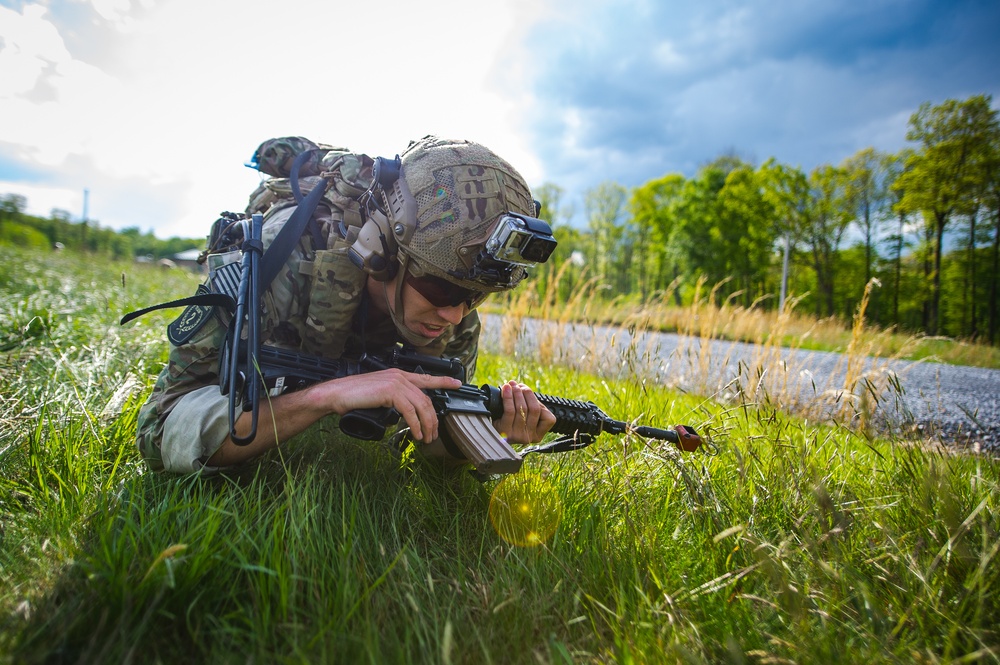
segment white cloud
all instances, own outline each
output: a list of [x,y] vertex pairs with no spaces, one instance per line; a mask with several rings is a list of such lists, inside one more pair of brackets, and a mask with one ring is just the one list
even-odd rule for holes
[[664,40],[654,46],[653,53],[653,59],[661,68],[667,71],[679,71],[683,70],[688,60],[680,53],[676,44],[669,40]]
[[[139,7],[125,0],[89,0],[97,14],[89,28],[96,36],[87,43],[89,57],[74,56],[45,8],[28,4],[21,15],[3,8],[2,22],[15,15],[21,25],[16,42],[6,26],[0,59],[19,75],[0,82],[1,142],[16,146],[16,154],[47,170],[54,198],[61,191],[92,189],[92,216],[113,227],[136,224],[102,206],[111,178],[171,187],[177,192],[167,211],[157,197],[159,209],[147,210],[142,184],[131,186],[135,215],[155,225],[158,234],[199,235],[221,209],[241,209],[258,176],[242,166],[260,141],[273,136],[298,134],[377,155],[399,153],[409,141],[430,133],[480,140],[514,163],[531,182],[541,177],[539,164],[530,146],[520,138],[521,107],[533,103],[517,73],[525,63],[515,55],[531,4],[518,0],[473,6],[461,0],[432,3],[396,1],[375,6],[290,0],[279,5],[231,0],[181,0]],[[29,94],[43,85],[49,97]],[[30,198],[45,197],[37,184]],[[102,70],[89,62],[107,63]]]
[[125,22],[126,15],[131,6],[130,0],[90,0],[90,3],[98,14],[104,19],[114,23],[121,24]]
[[5,8],[0,8],[0,18],[8,28],[4,32],[4,47],[0,54],[0,107],[4,120],[0,133],[0,140],[22,146],[21,154],[28,154],[36,164],[52,167],[63,163],[69,154],[86,152],[102,131],[114,126],[115,122],[110,113],[93,113],[94,107],[121,96],[119,83],[95,67],[73,59],[44,7],[28,4],[20,14]]
[[3,48],[0,52],[0,100],[28,93],[33,89],[47,66],[68,60],[69,56],[57,31],[45,18],[46,8],[36,5],[27,5],[22,14],[0,5],[0,22],[4,25]]

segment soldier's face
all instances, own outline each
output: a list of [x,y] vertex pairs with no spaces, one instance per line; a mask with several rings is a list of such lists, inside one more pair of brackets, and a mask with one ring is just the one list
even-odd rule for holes
[[403,323],[409,330],[422,336],[434,339],[442,335],[447,327],[457,325],[471,311],[468,302],[463,301],[456,305],[447,304],[437,305],[432,302],[409,283],[403,282],[402,297],[404,302],[403,313]]

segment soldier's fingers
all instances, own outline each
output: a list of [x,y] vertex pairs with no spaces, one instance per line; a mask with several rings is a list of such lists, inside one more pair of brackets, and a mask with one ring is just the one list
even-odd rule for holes
[[500,385],[500,390],[503,407],[503,415],[495,421],[495,426],[502,435],[511,438],[513,434],[513,429],[516,417],[516,409],[514,402],[511,382]]
[[414,392],[402,392],[393,399],[393,406],[407,424],[414,439],[428,443],[437,438],[438,419],[431,401],[423,392],[418,390]]
[[538,442],[547,430],[540,431],[543,414],[548,411],[539,401],[531,389],[526,386],[522,386],[522,391],[528,414],[525,425],[526,429],[526,442],[530,443],[534,443]]
[[528,386],[520,384],[520,389],[526,405],[528,416],[526,420],[526,432],[527,442],[536,443],[540,441],[556,422],[556,418],[539,400],[537,396]]
[[451,377],[405,372],[407,379],[420,389],[456,389],[462,387],[462,382],[457,379]]
[[533,404],[528,401],[528,395],[534,395],[522,384],[511,382],[512,399],[516,415],[514,422],[514,434],[519,442],[526,443],[531,441],[538,417],[538,403],[536,398]]

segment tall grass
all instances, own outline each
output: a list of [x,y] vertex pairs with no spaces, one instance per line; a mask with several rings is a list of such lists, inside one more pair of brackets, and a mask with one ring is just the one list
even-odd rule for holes
[[[560,283],[567,264],[557,272],[551,267],[546,291],[540,295],[530,290],[515,292],[504,303],[495,345],[504,355],[539,362],[542,366],[565,365],[602,376],[627,377],[707,396],[722,403],[755,406],[765,404],[813,421],[842,424],[870,436],[876,429],[920,435],[903,397],[905,377],[913,363],[902,363],[922,341],[913,336],[903,345],[891,331],[871,329],[864,317],[873,291],[880,284],[874,279],[865,287],[841,354],[817,353],[803,346],[810,334],[792,334],[803,319],[794,312],[800,298],[790,297],[780,312],[772,313],[762,310],[763,298],[747,306],[739,305],[740,292],[719,298],[725,282],[709,286],[703,278],[695,284],[689,304],[680,309],[674,302],[674,285],[651,302],[627,309],[623,303],[603,303],[600,286],[594,279],[578,285],[569,301],[560,303],[557,294],[566,291]],[[665,328],[664,317],[669,316],[678,334],[668,340],[658,333]],[[620,324],[606,324],[611,311]],[[486,313],[487,329],[492,330],[490,314]]]
[[[821,318],[798,311],[794,306],[800,298],[789,298],[793,306],[783,309],[762,307],[771,297],[759,299],[750,306],[736,304],[743,292],[734,293],[722,303],[707,293],[703,280],[694,284],[688,305],[678,305],[675,293],[680,285],[678,281],[644,301],[609,296],[596,279],[576,278],[581,281],[568,289],[571,262],[567,261],[561,265],[546,266],[545,294],[520,291],[513,298],[515,310],[530,304],[555,313],[557,318],[565,323],[576,322],[596,323],[617,327],[627,327],[631,322],[643,321],[644,330],[702,335],[715,339],[755,343],[763,331],[781,329],[781,336],[772,336],[776,345],[814,351],[846,352],[856,334],[852,321],[847,323],[836,317]],[[932,337],[901,332],[893,328],[881,329],[868,324],[864,332],[864,341],[873,353],[886,357],[1000,369],[1000,348],[976,342],[939,336]],[[511,303],[500,299],[486,305],[486,311],[507,313]],[[717,291],[723,284],[716,284],[708,291]]]
[[[122,311],[184,293],[194,287],[183,275],[0,250],[4,305],[19,314],[5,317],[6,349],[0,357],[0,515],[0,662],[233,662],[622,663],[696,662],[823,663],[997,662],[1000,463],[985,456],[946,454],[787,416],[771,400],[723,404],[637,380],[600,377],[510,356],[483,355],[478,381],[517,378],[552,394],[594,400],[613,416],[653,424],[687,422],[712,433],[716,454],[681,454],[672,446],[631,436],[607,439],[577,453],[528,457],[521,475],[481,484],[465,474],[448,474],[381,446],[343,438],[328,421],[228,477],[168,477],[145,473],[133,443],[134,417],[166,353],[161,330],[170,315],[153,315],[123,330],[115,324]],[[492,528],[505,504],[558,522],[552,534],[523,547]],[[50,313],[41,332],[30,323],[44,310]]]

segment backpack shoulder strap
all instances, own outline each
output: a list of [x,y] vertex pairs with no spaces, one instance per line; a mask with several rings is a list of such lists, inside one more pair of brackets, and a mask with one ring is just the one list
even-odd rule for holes
[[186,306],[215,308],[220,307],[224,308],[230,315],[234,313],[236,308],[236,302],[231,296],[221,293],[213,293],[200,286],[195,295],[143,308],[124,315],[120,320],[121,326],[147,313],[161,309]]
[[297,156],[292,166],[291,181],[296,200],[298,204],[295,210],[270,244],[261,259],[261,288],[266,289],[280,271],[304,232],[329,184],[326,179],[312,189],[306,197],[302,198],[298,185],[298,170],[312,152],[306,151]]

